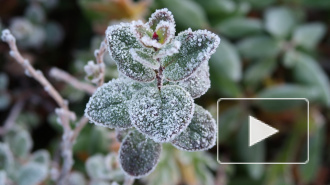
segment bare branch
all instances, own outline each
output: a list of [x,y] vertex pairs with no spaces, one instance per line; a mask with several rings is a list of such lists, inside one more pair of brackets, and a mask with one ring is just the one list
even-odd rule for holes
[[71,85],[75,88],[82,91],[86,92],[91,95],[92,94],[95,92],[96,88],[93,86],[89,84],[81,82],[74,77],[69,74],[66,72],[58,68],[54,67],[50,70],[49,75],[52,77],[58,80],[64,81],[65,82]]
[[15,37],[11,34],[9,30],[3,30],[2,35],[1,37],[4,42],[7,42],[10,48],[10,54],[25,70],[25,74],[33,78],[39,82],[49,94],[57,103],[58,105],[66,111],[69,111],[67,101],[62,98],[61,96],[50,83],[45,77],[41,71],[39,70],[34,69],[28,60],[22,57],[22,56],[18,50],[16,45],[16,41]]
[[101,67],[100,72],[101,78],[98,85],[99,86],[103,85],[104,81],[105,69],[104,60],[103,62],[104,55],[107,50],[106,50],[107,48],[106,43],[106,39],[104,39],[101,43],[99,49],[95,50],[94,54],[96,59],[96,61]]

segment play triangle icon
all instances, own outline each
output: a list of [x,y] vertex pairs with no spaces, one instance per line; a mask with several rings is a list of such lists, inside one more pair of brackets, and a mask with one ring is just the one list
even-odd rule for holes
[[278,130],[272,127],[257,119],[252,116],[249,116],[249,145],[250,147],[263,140],[273,135],[278,132]]

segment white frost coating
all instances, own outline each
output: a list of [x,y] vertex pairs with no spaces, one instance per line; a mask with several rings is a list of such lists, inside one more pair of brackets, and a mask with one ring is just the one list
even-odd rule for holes
[[161,20],[158,24],[156,28],[156,32],[158,33],[162,33],[164,34],[163,37],[165,38],[164,41],[163,45],[167,44],[174,38],[175,34],[175,27],[169,22]]
[[144,135],[136,131],[131,131],[125,138],[122,143],[120,147],[119,154],[119,162],[120,166],[123,170],[126,175],[131,176],[135,178],[140,178],[148,175],[155,169],[160,158],[160,154],[162,149],[162,145],[153,141],[152,139],[145,138]]
[[215,121],[209,112],[201,107],[202,106],[195,105],[195,110],[193,118],[190,124],[187,129],[178,136],[172,141],[171,142],[175,147],[181,150],[190,151],[200,151],[207,150],[211,148],[215,145],[216,139],[217,127]]
[[86,80],[91,81],[93,83],[97,84],[101,79],[102,78],[103,78],[101,71],[104,66],[104,64],[103,63],[99,64],[94,63],[94,61],[88,61],[87,65],[84,66],[84,69],[86,73]]
[[180,81],[176,84],[182,87],[190,93],[190,94],[194,99],[199,97],[206,93],[210,87],[210,80],[209,67],[207,62],[204,62],[197,70],[197,71],[193,73],[190,77],[182,81]]
[[15,38],[8,29],[6,29],[2,31],[2,33],[1,37],[2,41],[7,42],[14,42],[17,40]]
[[172,24],[172,27],[175,28],[175,23],[174,18],[172,14],[167,8],[162,8],[164,9],[159,9],[154,12],[149,19],[148,23],[147,21],[147,26],[148,24],[150,28],[155,29],[157,25],[161,20],[166,21]]
[[156,59],[159,58],[163,58],[167,56],[171,56],[176,53],[178,53],[181,46],[181,42],[176,40],[173,41],[162,48],[157,52],[156,51],[156,55],[152,58]]
[[144,66],[139,62],[133,59],[132,54],[128,51],[132,48],[137,49],[144,49],[134,36],[131,30],[131,24],[126,23],[122,23],[119,25],[109,26],[106,32],[107,41],[109,53],[118,66],[118,70],[127,76],[135,80],[144,82],[148,82],[152,81],[155,77],[155,73],[153,69],[148,68]]
[[120,79],[116,79],[109,82],[98,88],[94,95],[90,99],[86,107],[85,112],[85,116],[89,118],[92,123],[102,126],[112,128],[119,128],[123,129],[131,127],[131,122],[129,117],[127,104],[131,97],[133,93],[143,87],[143,85],[131,80]]
[[[168,14],[168,12],[160,11],[158,15],[154,15],[155,20],[151,18],[149,19],[152,21],[145,24],[144,25],[142,21],[133,21],[131,24],[131,31],[133,34],[142,45],[146,47],[153,48],[157,48],[159,49],[170,42],[174,37],[175,35],[175,25],[174,20],[172,14]],[[158,38],[154,40],[153,36],[154,32],[158,34]],[[150,25],[151,23],[152,27]]]
[[162,46],[162,44],[158,42],[159,41],[153,39],[150,37],[146,35],[141,38],[141,42],[145,45],[149,47],[161,48]]
[[150,29],[149,26],[146,25],[140,20],[136,21],[133,21],[131,24],[131,31],[135,37],[136,37],[140,44],[141,44],[147,47],[144,42],[142,42],[141,38],[148,35],[148,31],[151,35],[153,32],[154,31]]
[[181,41],[181,47],[178,53],[163,59],[162,64],[165,68],[164,72],[164,76],[170,81],[180,81],[185,79],[192,75],[201,64],[208,61],[213,53],[215,52],[220,42],[220,38],[217,35],[206,30],[199,30],[192,32],[191,29],[186,30],[186,31],[179,33],[175,40]]
[[131,47],[130,52],[131,54],[134,59],[147,67],[149,67],[153,69],[159,69],[160,64],[152,57],[152,53],[144,53],[143,51],[136,49],[132,49]]
[[187,128],[192,118],[194,106],[193,100],[188,92],[187,92],[182,88],[178,86],[174,85],[168,85],[162,87],[161,91],[154,87],[148,87],[144,88],[138,92],[134,95],[130,104],[129,107],[130,118],[133,126],[138,130],[143,133],[148,137],[152,139],[157,142],[169,142],[175,137]]

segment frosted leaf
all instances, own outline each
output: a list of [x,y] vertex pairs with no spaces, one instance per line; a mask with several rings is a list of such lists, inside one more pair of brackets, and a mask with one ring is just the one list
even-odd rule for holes
[[216,137],[216,129],[217,129],[215,121],[209,112],[201,107],[202,106],[195,105],[195,111],[193,117],[193,118],[187,129],[178,136],[172,141],[171,142],[176,148],[187,151],[199,151],[206,150],[211,148],[215,145]]
[[142,134],[137,131],[132,131],[134,132],[129,133],[127,137],[126,137],[121,145],[119,153],[119,162],[123,170],[126,174],[135,178],[139,178],[147,175],[152,172],[155,168],[158,162],[162,148],[160,143],[157,143],[152,140],[147,138]]
[[171,27],[175,28],[175,22],[172,14],[167,8],[163,8],[163,9],[156,10],[151,16],[147,24],[151,29],[156,30],[157,25],[162,21],[167,22],[171,25]]
[[194,104],[190,94],[180,87],[175,85],[168,85],[162,87],[161,91],[154,87],[147,87],[142,89],[133,96],[131,103],[129,106],[129,111],[132,124],[136,129],[143,133],[148,137],[152,139],[157,142],[167,142],[171,140],[183,131],[188,126],[190,122],[192,117]]
[[116,129],[115,133],[116,131],[116,138],[118,142],[122,142],[123,140],[127,135],[130,131],[130,129],[120,130],[121,129]]
[[157,26],[156,28],[156,32],[159,38],[159,42],[165,45],[166,44],[168,43],[174,38],[175,34],[175,28],[171,23],[161,20]]
[[153,53],[149,51],[148,52],[144,52],[138,49],[130,49],[130,52],[132,56],[135,60],[139,62],[145,66],[154,69],[159,69],[160,64],[159,63],[159,62],[155,60],[152,56],[153,56]]
[[133,21],[131,27],[131,31],[132,31],[134,35],[141,44],[142,45],[146,47],[153,48],[153,47],[158,48],[159,48],[163,45],[156,40],[158,39],[153,39],[153,37],[154,31],[148,27],[149,26],[142,23],[144,22],[140,21]]
[[134,59],[133,58],[130,52],[130,48],[143,50],[148,48],[143,48],[134,36],[130,28],[130,24],[126,23],[123,23],[119,25],[109,26],[106,32],[107,41],[108,45],[109,53],[118,66],[118,70],[127,76],[135,80],[144,82],[151,81],[155,78],[155,74],[154,70],[147,67],[143,65],[139,62]]
[[18,177],[17,181],[19,185],[34,185],[39,184],[46,179],[46,178],[48,174],[48,170],[47,166],[39,164],[40,163],[30,162],[29,162],[19,169],[17,173],[18,173]]
[[97,84],[102,78],[103,77],[101,71],[103,67],[104,69],[104,63],[98,64],[97,64],[92,61],[88,61],[88,62],[84,67],[84,68],[86,75],[85,79],[92,82],[93,83]]
[[30,160],[31,161],[42,164],[46,166],[50,165],[49,164],[50,159],[50,155],[48,151],[46,150],[39,150],[35,152],[34,152]]
[[6,171],[2,170],[0,170],[0,183],[1,185],[5,185],[7,177]]
[[[140,40],[143,36],[149,36],[151,38],[153,34],[153,30],[151,29],[141,21],[139,20],[137,21],[133,21],[131,24],[131,30],[136,38],[138,39],[136,40]],[[142,42],[141,44],[143,44]]]
[[105,161],[105,157],[99,154],[89,157],[85,164],[87,174],[91,179],[110,180],[111,178],[111,170],[107,169]]
[[4,170],[8,173],[10,173],[14,171],[14,163],[15,165],[14,157],[7,143],[1,143],[0,141],[0,170]]
[[79,172],[71,172],[68,178],[68,185],[85,185],[87,184],[85,178],[83,174]]
[[171,56],[176,53],[178,53],[181,46],[181,42],[176,40],[175,40],[170,43],[166,45],[156,52],[155,56],[154,57],[155,59],[159,58],[163,58],[167,56]]
[[14,155],[15,156],[22,159],[27,157],[32,149],[33,143],[32,139],[29,133],[25,130],[21,130],[18,132],[12,132],[6,135],[5,138],[5,142],[10,144],[9,145],[10,149]]
[[130,80],[121,79],[117,79],[109,82],[98,88],[97,90],[90,99],[87,105],[85,110],[85,114],[94,124],[111,128],[121,128],[123,129],[131,127],[131,123],[128,112],[127,102],[130,100],[133,93],[143,87],[142,85],[134,81]]
[[199,67],[195,73],[194,73],[188,78],[182,81],[180,81],[176,84],[182,87],[189,92],[192,98],[197,98],[205,94],[210,87],[210,79],[209,68],[208,63],[205,62]]
[[165,67],[164,72],[165,77],[170,81],[179,81],[188,78],[203,62],[207,62],[215,51],[218,46],[220,42],[220,38],[216,35],[206,30],[200,30],[192,32],[191,29],[181,32],[175,39],[181,42],[181,47],[178,53],[163,59],[162,64]]

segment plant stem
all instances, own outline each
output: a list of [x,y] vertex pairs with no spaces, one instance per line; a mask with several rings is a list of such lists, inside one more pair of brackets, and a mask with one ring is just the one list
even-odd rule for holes
[[[163,67],[160,65],[159,70],[156,72],[157,86],[160,91],[163,84]],[[156,60],[159,62],[159,59]]]
[[50,69],[49,75],[52,77],[58,80],[64,81],[65,82],[69,84],[75,88],[82,91],[86,92],[91,95],[95,92],[96,88],[93,86],[89,84],[81,82],[74,77],[69,74],[66,72],[58,68],[54,67]]

